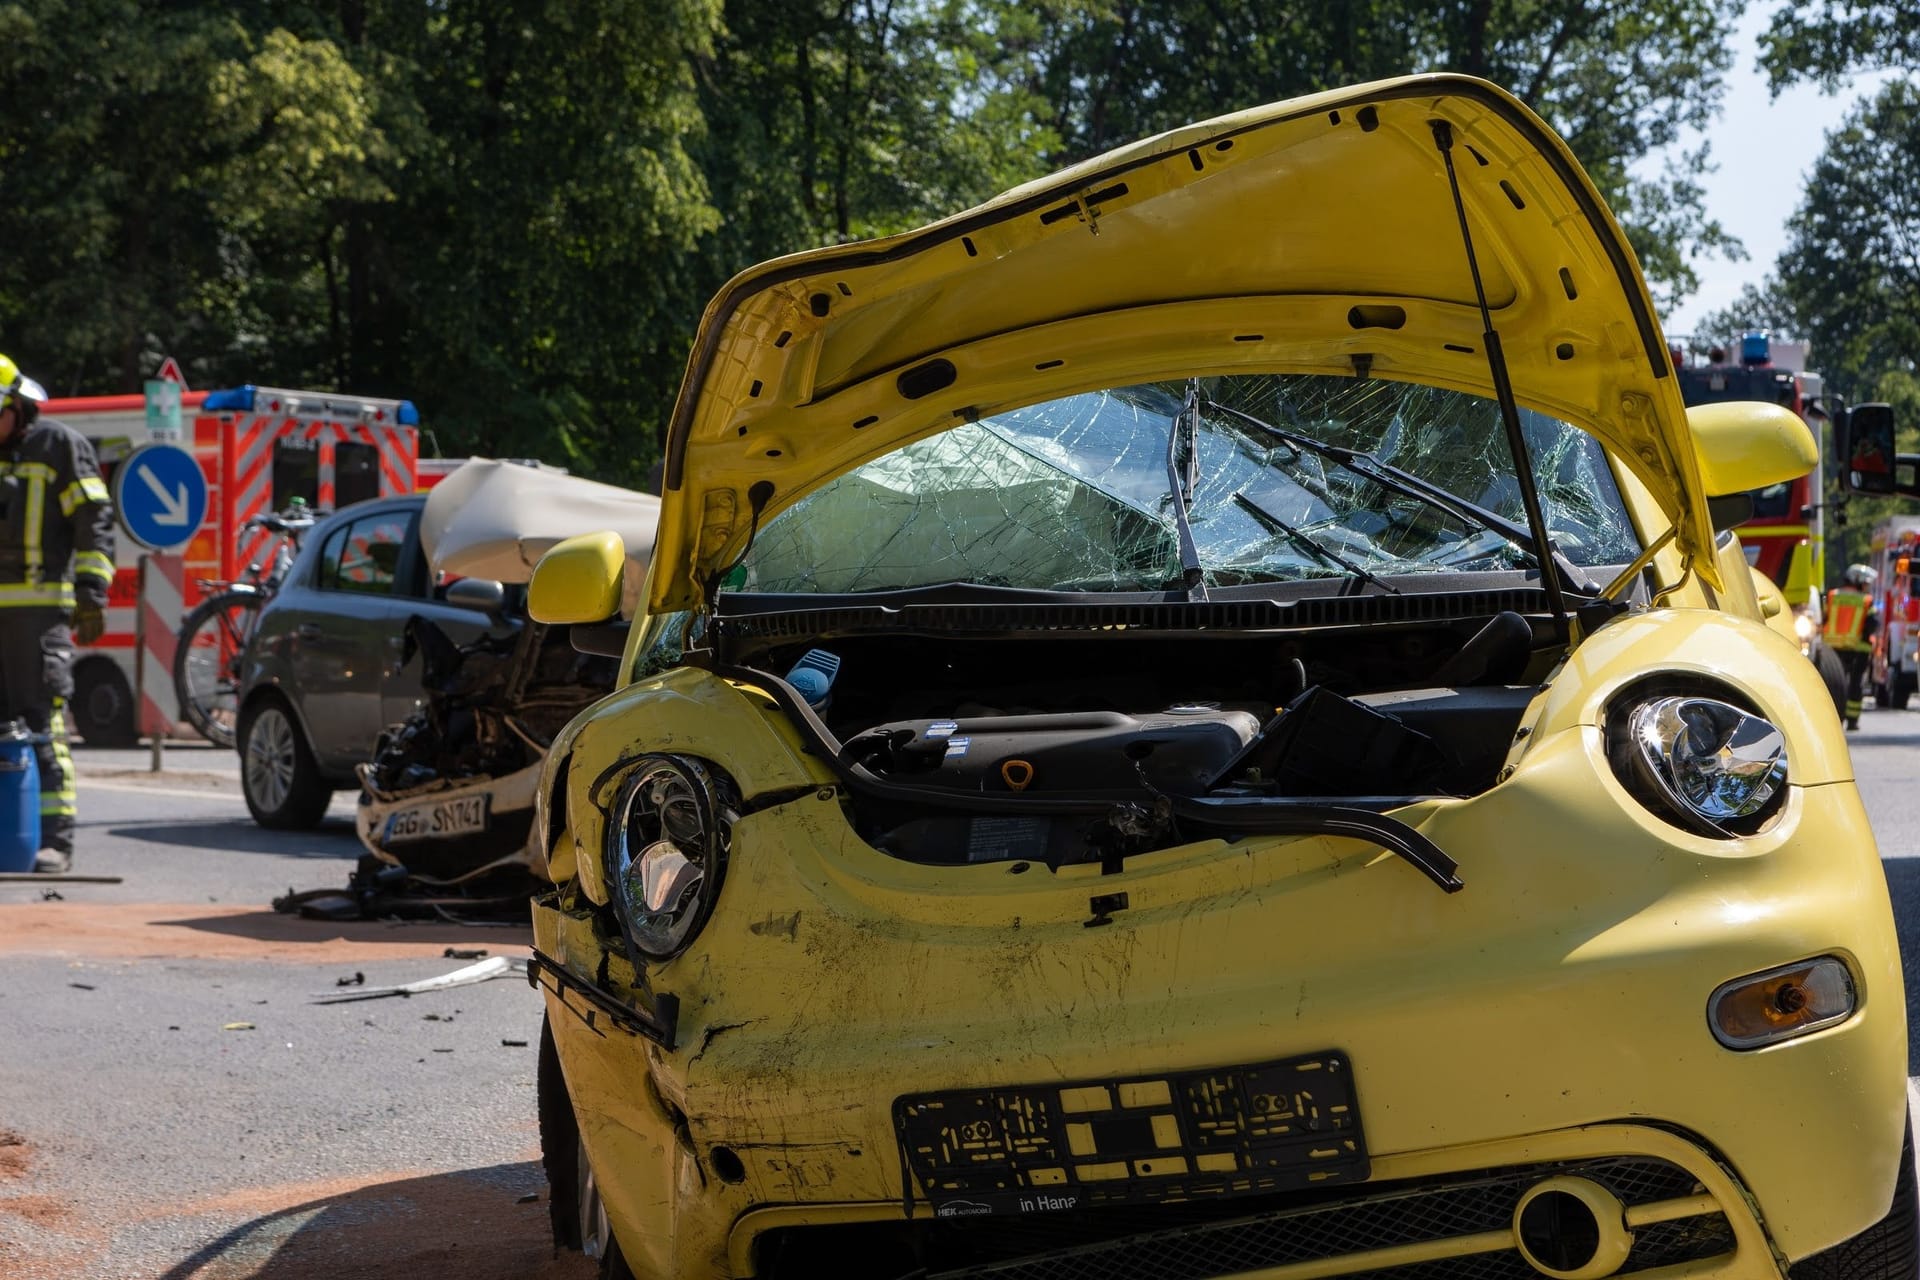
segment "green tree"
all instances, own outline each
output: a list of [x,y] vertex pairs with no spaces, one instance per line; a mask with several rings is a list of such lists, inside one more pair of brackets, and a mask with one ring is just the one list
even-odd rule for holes
[[1816,3],[1787,3],[1776,11],[1770,29],[1762,39],[1761,63],[1775,92],[1797,80],[1811,80],[1830,92],[1839,89],[1856,72],[1866,70],[1920,70],[1920,9],[1907,0],[1820,0]]
[[1789,222],[1789,242],[1776,267],[1780,286],[1806,328],[1835,389],[1858,399],[1888,372],[1912,367],[1912,353],[1920,348],[1920,89],[1896,81],[1856,109],[1827,138],[1826,149],[1814,165],[1803,200]]
[[1020,57],[1007,59],[1000,72],[1007,82],[1042,103],[1062,147],[1050,159],[1078,160],[1125,141],[1230,110],[1346,84],[1413,72],[1451,70],[1487,77],[1513,90],[1563,134],[1618,213],[1653,284],[1670,301],[1696,287],[1693,263],[1704,253],[1743,254],[1738,243],[1706,215],[1699,177],[1710,161],[1705,147],[1677,156],[1656,179],[1634,176],[1637,165],[1714,120],[1734,51],[1725,35],[1745,0],[1649,0],[1632,6],[1588,0],[1309,0],[1287,5],[1224,5],[1207,0],[997,0],[988,21]]

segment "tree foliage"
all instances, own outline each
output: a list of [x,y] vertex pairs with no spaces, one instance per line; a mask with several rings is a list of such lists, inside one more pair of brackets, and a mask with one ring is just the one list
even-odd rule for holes
[[1907,0],[1821,0],[1817,3],[1784,4],[1776,11],[1770,29],[1762,38],[1761,62],[1775,91],[1798,80],[1809,80],[1830,91],[1837,90],[1855,72],[1867,70],[1920,70],[1920,9]]
[[257,0],[0,0],[0,190],[0,344],[61,393],[134,389],[166,353],[181,357],[194,381],[335,387],[415,399],[449,451],[541,456],[619,481],[646,474],[703,303],[730,274],[773,254],[903,230],[1135,137],[1244,106],[1409,71],[1460,69],[1511,86],[1563,133],[1619,212],[1655,285],[1670,297],[1690,289],[1697,255],[1738,249],[1703,212],[1695,153],[1650,180],[1636,166],[1712,118],[1732,51],[1723,34],[1743,0],[1302,0],[1284,5],[1219,4],[1211,0]]
[[1856,109],[1827,139],[1826,149],[1814,165],[1803,200],[1789,223],[1789,242],[1776,268],[1783,290],[1804,323],[1825,368],[1843,392],[1863,392],[1887,372],[1912,367],[1912,354],[1920,348],[1920,88],[1896,81]]

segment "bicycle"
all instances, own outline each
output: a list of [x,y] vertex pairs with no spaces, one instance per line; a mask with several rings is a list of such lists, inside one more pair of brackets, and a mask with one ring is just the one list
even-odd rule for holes
[[172,673],[180,714],[192,727],[213,744],[228,747],[235,745],[242,660],[257,628],[261,609],[277,592],[296,555],[302,538],[319,517],[297,498],[286,511],[252,517],[242,525],[242,535],[260,529],[274,536],[261,557],[248,565],[242,580],[200,580],[204,598],[185,618],[178,633]]

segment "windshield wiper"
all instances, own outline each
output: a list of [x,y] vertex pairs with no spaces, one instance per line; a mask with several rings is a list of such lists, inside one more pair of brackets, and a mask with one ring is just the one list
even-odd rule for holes
[[1311,555],[1344,570],[1351,575],[1392,594],[1400,594],[1399,590],[1359,564],[1344,557],[1302,530],[1279,518],[1242,491],[1234,494],[1232,500],[1270,531],[1280,534]]
[[1216,410],[1300,450],[1309,451],[1389,491],[1409,497],[1496,534],[1533,555],[1545,578],[1549,561],[1558,586],[1591,596],[1599,591],[1599,585],[1589,581],[1557,548],[1543,556],[1538,542],[1529,529],[1399,467],[1384,462],[1366,452],[1333,445],[1265,421],[1236,408],[1209,400],[1204,407]]
[[[1199,378],[1190,378],[1184,402],[1169,428],[1166,465],[1184,583],[1188,601],[1204,601],[1208,599],[1204,583],[1204,575],[1191,524],[1188,504],[1198,479],[1197,430],[1201,399]],[[1182,444],[1185,448],[1184,465],[1180,457]]]

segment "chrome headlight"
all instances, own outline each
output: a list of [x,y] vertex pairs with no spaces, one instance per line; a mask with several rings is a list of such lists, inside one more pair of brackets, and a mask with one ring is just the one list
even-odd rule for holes
[[607,827],[606,871],[611,899],[629,942],[639,954],[665,960],[683,949],[709,917],[726,869],[737,803],[731,783],[711,768],[682,756],[642,757],[620,787]]
[[1784,737],[1772,723],[1729,702],[1703,695],[1649,696],[1616,712],[1615,729],[1621,740],[1612,757],[1623,782],[1644,801],[1659,800],[1656,809],[1705,834],[1722,836],[1750,834],[1775,811],[1785,792],[1789,765]]

